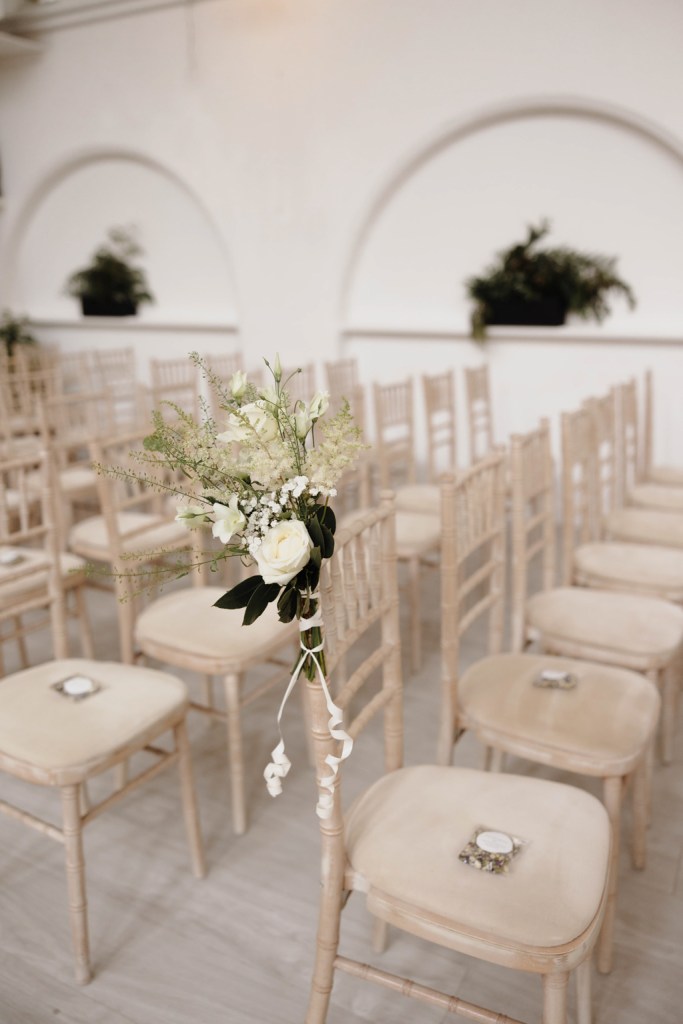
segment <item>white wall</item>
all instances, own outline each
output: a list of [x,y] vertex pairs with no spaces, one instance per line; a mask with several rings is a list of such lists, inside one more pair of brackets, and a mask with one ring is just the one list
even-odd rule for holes
[[[62,281],[96,245],[108,224],[138,222],[158,303],[143,314],[147,322],[225,325],[237,323],[248,364],[278,348],[288,362],[358,353],[365,373],[390,379],[434,365],[479,361],[481,352],[462,336],[468,314],[460,283],[534,218],[551,216],[557,240],[615,254],[641,301],[635,315],[619,307],[595,344],[559,340],[506,340],[487,347],[498,399],[498,434],[525,427],[537,415],[567,405],[567,381],[572,397],[596,391],[629,371],[655,365],[660,409],[660,454],[673,459],[683,426],[679,345],[608,344],[610,336],[683,338],[679,297],[683,268],[683,67],[680,60],[683,8],[676,0],[358,0],[199,0],[122,17],[57,28],[44,34],[45,51],[39,57],[0,63],[0,140],[6,198],[0,218],[0,302],[60,322],[47,333],[71,347],[90,347],[99,337],[67,326],[76,309],[61,293]],[[445,339],[420,345],[369,338],[368,325],[397,337],[402,329],[445,332]],[[161,335],[141,332],[136,342],[156,353]]]

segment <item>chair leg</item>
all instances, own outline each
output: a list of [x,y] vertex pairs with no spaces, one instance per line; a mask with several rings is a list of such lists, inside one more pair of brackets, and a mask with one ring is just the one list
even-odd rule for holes
[[[337,953],[342,903],[341,878],[338,886],[329,879],[323,885],[319,915],[319,921],[314,969],[306,1016],[304,1024],[325,1024],[333,984],[334,962]],[[335,865],[330,865],[331,871],[335,873]]]
[[232,811],[233,827],[236,834],[241,836],[246,831],[247,825],[246,807],[244,787],[244,767],[240,707],[240,676],[236,674],[230,674],[224,679],[227,711],[227,726],[228,754],[231,777]]
[[633,820],[631,842],[631,856],[633,868],[644,869],[646,864],[646,851],[648,818],[647,769],[648,754],[646,752],[641,762],[635,770],[633,775],[632,814]]
[[82,657],[89,659],[95,659],[94,647],[92,634],[85,596],[85,586],[80,586],[75,589],[74,597],[79,624]]
[[205,706],[214,709],[213,678],[210,674],[206,674],[202,679],[202,696]]
[[86,984],[91,980],[87,916],[87,905],[80,810],[80,787],[76,785],[68,785],[61,788],[67,883],[72,937],[75,963],[75,975],[77,984]]
[[562,973],[543,975],[543,1009],[542,1024],[566,1024],[567,1018],[567,989],[569,974],[566,972]]
[[388,940],[388,926],[387,922],[379,918],[374,918],[373,926],[372,945],[373,951],[380,954],[386,951]]
[[409,577],[408,584],[408,600],[410,620],[411,649],[411,670],[415,673],[419,670],[421,662],[421,621],[420,590],[420,563],[418,558],[411,558],[408,564]]
[[134,654],[133,633],[135,616],[135,612],[133,604],[134,600],[133,596],[128,596],[122,601],[119,594],[119,599],[117,603],[121,660],[123,664],[134,665]]
[[23,634],[23,625],[21,616],[13,616],[13,622],[17,637],[17,645],[22,669],[25,669],[29,667],[29,662],[26,642],[25,637]]
[[605,915],[598,943],[597,967],[600,973],[605,974],[611,972],[613,961],[613,939],[616,910],[616,900],[618,880],[622,799],[623,791],[623,781],[621,777],[613,777],[604,779],[604,801],[610,821],[612,834],[612,844],[608,883],[608,895]]
[[198,878],[204,877],[206,873],[206,867],[197,805],[191,756],[186,724],[184,720],[177,724],[174,730],[175,742],[179,757],[178,761],[180,778],[183,810],[193,873]]
[[678,679],[676,670],[679,659],[676,659],[663,670],[662,674],[661,753],[663,764],[668,765],[672,762],[673,754],[678,692]]
[[495,773],[500,773],[504,771],[505,763],[505,752],[498,748],[492,748],[488,766],[488,770]]
[[577,1024],[591,1024],[592,1015],[591,1002],[591,981],[592,961],[590,955],[575,969],[576,987],[576,1018]]

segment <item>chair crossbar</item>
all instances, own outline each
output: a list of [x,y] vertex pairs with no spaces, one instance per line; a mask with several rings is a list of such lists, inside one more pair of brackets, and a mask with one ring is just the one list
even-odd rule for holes
[[147,751],[155,754],[159,758],[156,762],[141,772],[119,789],[110,794],[107,798],[92,806],[86,813],[81,815],[81,821],[83,825],[87,824],[107,809],[118,802],[131,791],[153,778],[179,759],[178,750],[166,751],[157,748],[145,747]]
[[480,1024],[524,1024],[518,1019],[496,1012],[402,977],[342,956],[336,956],[334,962],[335,968],[352,976],[367,980],[421,1002],[444,1009],[449,1013],[456,1014]]
[[496,524],[486,531],[478,534],[476,539],[467,547],[459,545],[461,552],[459,559],[460,564],[487,543],[496,539],[502,535],[502,529],[500,525]]
[[62,830],[51,824],[39,818],[4,801],[0,801],[0,812],[13,819],[22,822],[37,831],[61,843],[64,843],[64,836]]
[[395,648],[392,644],[384,644],[362,663],[351,675],[341,689],[335,696],[335,702],[342,710],[346,708],[352,699],[367,681],[375,670],[387,660]]
[[544,550],[547,546],[547,542],[545,538],[539,538],[536,542],[528,547],[526,551],[526,557],[527,561],[531,561],[536,555]]
[[461,616],[458,632],[461,636],[469,627],[481,615],[494,606],[500,599],[500,595],[497,591],[488,594],[469,609],[466,613]]
[[460,591],[461,600],[465,598],[478,586],[487,580],[499,567],[499,563],[495,560],[491,559],[470,576],[466,583],[461,586]]
[[398,687],[392,686],[388,686],[379,691],[363,708],[353,720],[346,726],[346,730],[354,741],[372,719],[395,695],[398,691]]

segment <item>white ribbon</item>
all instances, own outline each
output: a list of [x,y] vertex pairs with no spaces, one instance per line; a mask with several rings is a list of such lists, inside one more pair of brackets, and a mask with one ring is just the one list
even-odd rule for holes
[[[331,738],[342,742],[342,749],[339,757],[329,753],[324,761],[330,769],[330,773],[319,780],[319,786],[327,791],[319,796],[315,813],[324,821],[332,815],[334,783],[340,763],[350,755],[353,745],[353,739],[340,727],[343,723],[343,714],[340,708],[334,704],[317,654],[323,650],[324,639],[316,647],[308,648],[300,639],[301,656],[292,674],[277,715],[277,723],[280,741],[271,753],[272,761],[265,767],[264,776],[270,796],[277,797],[282,791],[282,781],[288,774],[291,764],[286,754],[281,728],[281,720],[286,703],[297,681],[307,657],[311,657],[317,668],[329,715],[328,727]],[[318,626],[322,626],[323,622],[318,599],[318,606],[315,612],[308,618],[301,619],[299,628],[301,633]]]

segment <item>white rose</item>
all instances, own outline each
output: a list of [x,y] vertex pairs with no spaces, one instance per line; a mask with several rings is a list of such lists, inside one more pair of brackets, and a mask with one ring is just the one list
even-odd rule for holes
[[329,406],[329,392],[325,391],[315,394],[310,404],[310,414],[313,421],[314,421],[321,417],[327,410]]
[[189,505],[185,506],[178,506],[177,513],[174,520],[182,523],[190,529],[196,528],[208,521],[205,508],[198,505]]
[[286,520],[277,524],[266,533],[260,546],[255,554],[260,574],[267,585],[273,583],[284,585],[292,580],[308,562],[313,544],[304,523],[298,520]]
[[313,420],[304,402],[298,401],[295,406],[294,419],[295,431],[298,438],[302,440],[306,438],[313,424]]
[[239,370],[232,375],[230,382],[230,392],[235,399],[238,399],[242,397],[245,391],[247,383],[247,375],[243,371]]
[[212,528],[212,535],[224,544],[228,544],[233,534],[244,528],[246,524],[246,518],[237,506],[238,496],[234,494],[230,499],[228,505],[213,503],[214,522]]
[[276,419],[259,403],[253,402],[247,404],[242,407],[239,414],[230,414],[226,431],[216,436],[217,441],[227,443],[249,439],[255,431],[261,441],[267,442],[274,439],[278,434],[278,425]]

